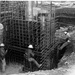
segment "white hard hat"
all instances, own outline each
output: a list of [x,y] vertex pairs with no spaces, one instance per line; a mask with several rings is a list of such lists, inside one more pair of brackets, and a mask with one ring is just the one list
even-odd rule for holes
[[70,42],[70,40],[66,41],[69,42]]
[[0,46],[4,46],[3,42],[2,44],[1,42]]
[[29,45],[28,48],[33,48],[33,46],[31,45]]
[[66,34],[67,34],[67,32],[63,32]]
[[0,29],[1,29],[5,28],[2,26],[4,25],[0,23]]

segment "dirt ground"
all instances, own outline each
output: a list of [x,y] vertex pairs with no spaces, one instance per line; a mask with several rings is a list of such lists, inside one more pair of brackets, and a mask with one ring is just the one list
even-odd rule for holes
[[75,75],[75,53],[73,53],[68,57],[63,57],[58,65],[58,68],[56,69],[48,70],[44,70],[32,72],[24,73],[19,73],[19,69],[20,69],[22,65],[18,64],[11,64],[7,65],[6,70],[6,72],[4,73],[0,73],[0,75]]
[[11,63],[10,64],[6,66],[6,71],[4,73],[0,72],[0,75],[4,75],[15,74],[19,73],[19,69],[20,69],[22,65],[18,64],[14,63],[16,64]]

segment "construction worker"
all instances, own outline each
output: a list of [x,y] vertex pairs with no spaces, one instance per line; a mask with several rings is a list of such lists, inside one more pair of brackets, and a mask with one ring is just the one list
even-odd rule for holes
[[[62,55],[59,57],[59,60],[62,57],[62,60],[64,59],[64,63],[68,57],[68,56],[70,56],[70,54],[73,52],[73,44],[71,39],[71,34],[67,32],[64,32],[66,36],[67,35],[68,37],[65,39],[65,42],[63,42],[63,44],[60,46],[59,50],[60,50],[60,54]],[[63,57],[62,56],[63,56]]]
[[4,44],[2,43],[3,41],[3,34],[4,28],[3,24],[0,23],[0,61],[1,65],[0,63],[1,67],[2,65],[1,69],[3,72],[5,64],[3,63],[5,62],[4,55]]
[[75,30],[72,31],[71,30],[68,34],[66,31],[67,36],[68,36],[70,41],[72,42],[73,46],[73,52],[75,52]]
[[38,68],[40,68],[42,64],[40,64],[33,58],[35,54],[32,52],[33,47],[34,46],[30,45],[29,44],[27,52],[24,54],[26,55],[29,62],[34,62]]
[[[33,46],[31,45],[29,45],[27,50],[26,50],[24,55],[25,59],[29,61],[30,65],[31,68],[31,62],[34,62],[39,69],[42,65],[43,64],[39,64],[33,57],[36,55],[32,52]],[[24,59],[24,64],[19,71],[20,72],[26,71],[25,70],[25,64],[26,66],[25,62],[26,63]]]
[[4,48],[4,44],[2,42],[0,45],[0,61],[2,65],[2,72],[5,72],[6,63],[5,58],[6,52],[7,54],[7,49],[5,52]]

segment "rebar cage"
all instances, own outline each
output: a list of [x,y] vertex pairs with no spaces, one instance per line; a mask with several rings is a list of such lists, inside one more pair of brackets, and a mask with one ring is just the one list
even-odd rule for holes
[[[54,47],[51,46],[55,43],[54,42],[55,24],[55,8],[53,7],[52,6],[51,2],[48,2],[51,4],[48,6],[43,6],[43,5],[43,2],[40,2],[40,5],[38,1],[35,2],[35,1],[30,2],[26,1],[0,1],[0,21],[3,25],[4,24],[5,29],[3,30],[5,31],[4,34],[5,34],[4,37],[5,48],[8,49],[8,52],[6,56],[7,61],[9,58],[9,62],[11,61],[21,63],[23,64],[24,58],[23,53],[24,55],[25,51],[30,43],[31,44],[32,44],[34,48],[33,51],[35,54],[35,59],[41,64],[43,65],[39,68],[42,69],[49,69],[54,68],[54,64],[56,63],[55,60],[56,58],[55,54]],[[37,7],[41,8],[41,10],[42,12],[38,13],[38,15],[35,15],[36,14],[35,7],[38,11],[39,9]],[[48,14],[47,12],[45,13],[41,13],[43,12],[43,7],[46,8],[44,9],[48,9]],[[43,19],[43,17],[45,18],[44,22],[40,19]],[[29,65],[28,63],[24,65]],[[30,69],[27,66],[28,70]],[[35,70],[35,67],[32,68]],[[35,64],[31,65],[32,66]],[[35,11],[35,14],[34,13]]]

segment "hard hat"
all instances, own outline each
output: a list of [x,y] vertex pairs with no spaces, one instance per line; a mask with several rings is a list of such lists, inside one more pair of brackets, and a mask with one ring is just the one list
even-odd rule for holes
[[66,34],[67,34],[67,32],[63,32]]
[[0,29],[1,29],[5,28],[2,26],[4,25],[0,23]]
[[69,42],[70,42],[70,40],[66,41]]
[[31,45],[29,45],[28,48],[33,48],[33,46]]
[[3,42],[2,44],[1,42],[0,46],[4,46]]

